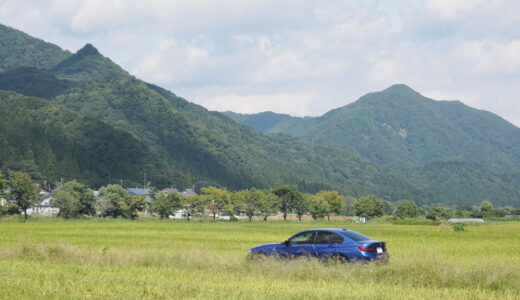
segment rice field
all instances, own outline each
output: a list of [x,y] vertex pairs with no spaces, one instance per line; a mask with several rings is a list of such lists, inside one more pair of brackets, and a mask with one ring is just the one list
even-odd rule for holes
[[[30,220],[24,223],[16,219],[0,219],[0,299],[180,299],[310,299],[314,298],[341,299],[438,299],[520,299],[520,222],[508,222],[466,227],[464,232],[453,232],[450,227],[379,224],[354,224],[343,221],[320,222],[270,221],[239,222],[158,220],[143,218],[136,221],[106,219],[70,220],[51,218]],[[346,227],[387,242],[391,257],[389,265],[328,264],[306,259],[291,261],[268,260],[251,262],[244,260],[249,248],[262,243],[282,241],[300,230],[321,227]]]

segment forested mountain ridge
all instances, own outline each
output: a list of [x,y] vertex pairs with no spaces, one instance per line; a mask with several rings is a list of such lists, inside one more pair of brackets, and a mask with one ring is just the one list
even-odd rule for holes
[[436,101],[425,97],[404,85],[394,85],[383,91],[365,95],[355,102],[340,108],[335,109],[318,118],[294,118],[268,123],[274,118],[264,119],[263,133],[283,133],[304,138],[319,144],[325,144],[346,149],[352,149],[375,163],[395,169],[421,166],[434,161],[461,161],[474,162],[498,173],[511,173],[520,172],[520,129],[492,113],[471,108],[458,101]]
[[146,168],[152,173],[156,181],[162,184],[170,184],[173,177],[177,179],[181,186],[189,184],[189,178],[185,175],[169,166],[160,158],[158,154],[126,132],[114,129],[109,125],[91,118],[85,117],[66,108],[35,97],[27,97],[14,92],[0,91],[0,111],[4,112],[0,121],[0,169],[20,170],[29,173],[37,180],[52,182],[57,182],[62,178],[70,179],[75,178],[94,187],[106,184],[110,180],[117,183],[123,179],[127,185],[142,185],[143,174],[135,169]]
[[139,80],[129,77],[123,77],[118,79],[91,82],[70,89],[51,100],[56,103],[103,121],[117,128],[131,133],[157,151],[176,167],[192,175],[197,179],[232,188],[244,188],[252,186],[267,187],[283,183],[319,185],[330,188],[334,187],[355,194],[387,188],[375,184],[375,178],[385,176],[376,166],[352,154],[328,147],[317,145],[287,136],[265,136],[235,122],[219,113],[208,111],[204,108],[186,101],[165,90],[154,88]]
[[421,191],[423,197],[415,200],[422,204],[430,204],[434,203],[445,204],[449,203],[461,206],[469,206],[487,200],[502,206],[513,205],[520,202],[520,173],[514,174],[497,174],[476,163],[456,161],[434,161],[423,166],[411,169],[400,170],[400,174],[410,183]]
[[0,72],[8,71],[20,67],[33,67],[47,69],[51,68],[72,54],[55,45],[33,37],[16,29],[0,24]]

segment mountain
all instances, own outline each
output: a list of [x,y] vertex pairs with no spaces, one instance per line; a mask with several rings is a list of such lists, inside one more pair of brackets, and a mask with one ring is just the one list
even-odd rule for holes
[[162,184],[171,184],[171,178],[176,178],[183,187],[189,186],[189,178],[185,175],[169,166],[160,158],[158,154],[126,132],[117,130],[102,122],[84,116],[59,105],[52,104],[44,99],[29,97],[11,91],[0,91],[0,111],[4,112],[0,121],[0,169],[5,170],[9,169],[20,170],[30,173],[35,179],[50,182],[59,182],[60,178],[77,179],[94,187],[106,184],[110,180],[117,183],[123,178],[126,185],[143,185],[143,167],[151,171],[154,179]]
[[30,36],[20,31],[4,25],[0,24],[0,72],[7,71],[20,67],[33,67],[47,69],[51,68],[71,55],[68,51],[64,51],[58,46]]
[[107,123],[116,128],[130,133],[162,155],[164,159],[180,170],[190,174],[198,181],[202,181],[235,189],[254,186],[269,187],[284,183],[295,184],[320,184],[324,187],[336,188],[356,194],[371,190],[384,189],[375,184],[376,177],[383,175],[376,166],[355,155],[329,147],[317,145],[287,136],[265,136],[233,121],[222,114],[208,111],[204,108],[188,102],[167,91],[130,77],[125,77],[106,81],[93,81],[70,89],[50,100],[66,107]]
[[[55,180],[60,177],[85,181],[95,187],[107,183],[109,173],[113,182],[123,178],[125,185],[139,185],[145,178],[155,186],[215,185],[235,189],[252,187],[267,188],[282,184],[295,184],[304,192],[315,192],[326,189],[338,189],[342,194],[357,197],[372,193],[390,201],[410,199],[422,204],[437,203],[453,204],[478,203],[484,198],[495,201],[490,193],[471,186],[483,184],[490,191],[500,191],[497,202],[520,206],[520,198],[516,187],[520,185],[520,176],[502,174],[483,166],[459,161],[455,155],[446,156],[444,164],[437,164],[435,159],[424,159],[424,163],[414,156],[407,169],[405,162],[391,172],[379,166],[369,152],[364,154],[362,141],[327,143],[337,132],[333,126],[342,126],[356,134],[375,134],[367,136],[375,156],[384,161],[385,155],[375,153],[386,147],[394,147],[396,142],[410,138],[421,143],[420,134],[429,132],[425,127],[415,133],[415,128],[427,125],[392,122],[392,114],[382,117],[402,101],[430,102],[400,86],[381,92],[399,95],[390,97],[386,104],[372,112],[368,108],[383,105],[375,103],[381,96],[362,98],[353,113],[344,113],[339,109],[319,118],[298,118],[265,114],[275,125],[266,127],[269,131],[284,128],[299,132],[310,141],[280,133],[265,135],[235,121],[221,113],[209,111],[184,99],[165,89],[133,77],[91,45],[87,45],[74,54],[69,54],[61,60],[45,66],[26,66],[23,54],[0,76],[0,90],[6,90],[3,111],[9,116],[0,123],[0,167],[27,171],[40,180]],[[490,139],[496,143],[489,151],[504,147],[503,155],[485,162],[496,162],[499,169],[514,161],[514,146],[504,137],[513,138],[506,130],[514,130],[504,125]],[[447,180],[453,183],[449,190],[453,197],[435,191],[443,188]],[[422,147],[427,147],[436,136],[425,136]],[[378,133],[381,119],[387,124],[381,127],[390,132]],[[424,106],[410,105],[419,115]],[[261,124],[258,119],[246,117],[253,124]],[[403,153],[400,159],[404,162],[411,160]],[[341,124],[343,118],[356,121]],[[471,120],[461,124],[473,127]],[[462,128],[469,135],[472,129]],[[19,39],[27,39],[26,35],[19,35]],[[40,97],[25,97],[18,93]]]
[[[162,88],[146,83],[131,76],[92,46],[89,44],[50,68],[22,69],[23,76],[19,76],[20,69],[2,74],[5,85],[0,88],[46,97],[58,107],[65,107],[87,118],[97,120],[117,131],[128,133],[134,140],[143,144],[153,153],[158,153],[158,161],[164,161],[173,169],[177,169],[191,178],[193,183],[200,185],[214,184],[234,189],[253,187],[270,187],[281,184],[295,184],[307,191],[335,188],[347,194],[360,195],[371,193],[391,197],[400,197],[407,192],[395,187],[395,181],[373,164],[353,154],[329,147],[318,145],[284,135],[266,136],[237,123],[217,112],[211,112],[202,107],[191,103]],[[132,173],[141,174],[148,169],[136,164]],[[65,82],[71,84],[68,88],[52,90],[58,85]],[[152,184],[159,184],[152,175]]]
[[[331,111],[318,118],[293,118],[272,122],[273,116],[254,121],[264,125],[254,127],[264,133],[283,133],[309,140],[313,142],[352,150],[375,163],[394,169],[416,167],[435,161],[454,161],[475,162],[497,173],[511,173],[520,172],[520,129],[492,113],[471,108],[458,101],[437,101],[424,97],[405,85],[394,85],[383,91],[365,95],[353,103]],[[255,117],[248,115],[247,120]]]

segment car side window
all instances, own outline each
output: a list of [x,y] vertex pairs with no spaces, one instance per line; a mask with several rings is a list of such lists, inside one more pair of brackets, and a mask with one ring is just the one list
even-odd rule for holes
[[304,244],[311,243],[313,242],[314,232],[310,231],[312,232],[305,232],[298,234],[295,236],[289,239],[290,244]]
[[315,242],[317,244],[326,244],[341,243],[343,242],[343,238],[340,236],[334,233],[328,232],[318,232],[316,237]]

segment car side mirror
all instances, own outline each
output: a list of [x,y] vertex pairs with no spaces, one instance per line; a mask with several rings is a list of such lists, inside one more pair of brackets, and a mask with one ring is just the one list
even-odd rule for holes
[[285,245],[285,246],[289,246],[290,244],[289,240],[287,240],[281,243]]

